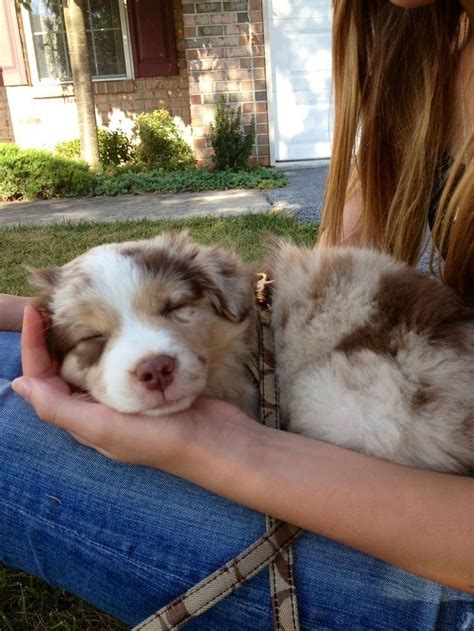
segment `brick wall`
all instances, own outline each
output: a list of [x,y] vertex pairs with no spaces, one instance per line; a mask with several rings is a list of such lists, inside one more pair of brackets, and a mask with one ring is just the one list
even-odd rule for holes
[[10,112],[6,89],[6,88],[0,86],[0,142],[12,142],[14,139]]
[[223,94],[227,102],[242,107],[244,123],[249,124],[254,116],[257,133],[254,154],[255,161],[264,165],[269,164],[269,146],[267,100],[265,69],[262,0],[213,0],[209,2],[183,0],[184,29],[191,109],[191,122],[193,130],[195,152],[199,162],[202,166],[209,164],[212,155],[208,127],[214,116],[214,106]]

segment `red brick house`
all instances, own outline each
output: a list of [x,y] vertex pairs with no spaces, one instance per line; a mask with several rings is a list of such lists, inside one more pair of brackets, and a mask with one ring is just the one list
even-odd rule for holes
[[[191,129],[195,153],[201,164],[208,162],[212,152],[208,140],[208,126],[213,116],[215,103],[223,94],[228,102],[242,107],[245,121],[256,120],[255,157],[261,165],[320,159],[329,157],[330,111],[330,24],[331,0],[97,0],[86,0],[86,21],[93,71],[97,118],[100,125],[130,127],[136,113],[164,107]],[[32,12],[17,8],[15,0],[0,0],[0,141],[16,141],[22,146],[52,147],[58,142],[78,135],[77,118],[60,0],[31,0]]]

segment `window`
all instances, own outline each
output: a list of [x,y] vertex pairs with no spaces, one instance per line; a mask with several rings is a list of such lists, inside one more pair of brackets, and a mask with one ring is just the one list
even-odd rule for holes
[[[131,76],[130,57],[123,0],[84,0],[86,28],[93,79],[119,79]],[[62,5],[62,0],[31,0],[31,12],[24,12],[30,60],[34,82],[71,81],[72,79]]]
[[[84,0],[86,32],[88,40],[93,79],[98,80],[131,78],[133,74],[136,78],[168,76],[178,74],[174,25],[173,0],[126,0]],[[31,0],[31,13],[23,8],[26,41],[33,83],[67,82],[72,80],[63,12],[63,0]],[[128,36],[130,26],[130,43]]]

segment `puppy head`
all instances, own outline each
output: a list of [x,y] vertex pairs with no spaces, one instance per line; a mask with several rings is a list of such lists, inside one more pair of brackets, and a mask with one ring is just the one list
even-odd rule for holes
[[46,312],[50,319],[47,341],[50,352],[61,364],[61,374],[66,381],[91,393],[94,398],[122,412],[169,412],[184,409],[205,389],[209,372],[245,334],[252,305],[251,278],[235,254],[215,247],[205,247],[192,243],[185,234],[165,234],[147,241],[102,245],[91,250],[62,267],[31,271],[35,283],[40,289],[36,302],[37,307]]

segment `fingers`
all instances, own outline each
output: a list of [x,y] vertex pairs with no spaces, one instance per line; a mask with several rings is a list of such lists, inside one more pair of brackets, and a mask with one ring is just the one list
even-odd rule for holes
[[45,345],[44,326],[44,321],[40,313],[27,304],[24,311],[23,326],[21,343],[23,375],[34,378],[47,378],[55,375],[54,366],[48,353]]

